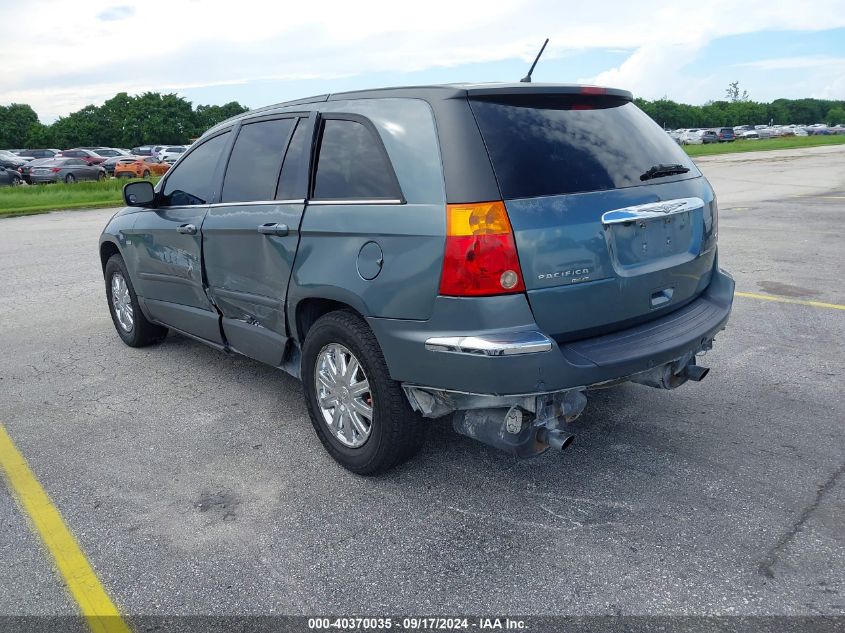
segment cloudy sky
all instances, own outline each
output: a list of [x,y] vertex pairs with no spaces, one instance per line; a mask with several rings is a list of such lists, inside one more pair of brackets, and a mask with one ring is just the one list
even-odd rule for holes
[[252,107],[319,93],[371,87],[441,82],[518,80],[525,72],[545,36],[552,40],[534,75],[535,81],[596,83],[629,89],[639,96],[699,103],[723,97],[726,84],[737,79],[755,100],[809,97],[845,99],[845,0],[782,1],[776,0],[717,0],[692,3],[681,0],[606,0],[598,2],[559,0],[427,0],[423,2],[359,0],[309,2],[206,0],[104,0],[76,2],[64,0],[0,1],[0,104],[31,103],[44,123],[91,103],[98,104],[118,92],[173,91],[197,103],[224,103],[233,99]]

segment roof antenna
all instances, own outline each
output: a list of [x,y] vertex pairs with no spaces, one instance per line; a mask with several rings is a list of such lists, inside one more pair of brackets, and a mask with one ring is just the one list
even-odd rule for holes
[[535,67],[541,56],[545,48],[549,41],[547,37],[544,43],[530,68],[526,76],[521,79],[520,82],[527,83],[531,83],[531,77]]

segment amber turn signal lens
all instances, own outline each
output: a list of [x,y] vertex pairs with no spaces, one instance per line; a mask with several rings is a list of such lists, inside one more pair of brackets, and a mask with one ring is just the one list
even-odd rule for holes
[[453,204],[447,205],[447,236],[496,235],[510,234],[511,229],[504,203],[500,201],[466,204]]

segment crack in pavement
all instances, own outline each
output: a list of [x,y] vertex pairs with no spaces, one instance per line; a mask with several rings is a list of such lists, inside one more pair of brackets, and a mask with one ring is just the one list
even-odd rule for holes
[[801,530],[808,519],[818,508],[825,494],[831,490],[845,470],[845,462],[817,489],[813,501],[805,507],[787,532],[781,536],[778,540],[769,550],[758,566],[758,573],[767,578],[774,578],[773,566],[777,561],[779,554],[785,547]]

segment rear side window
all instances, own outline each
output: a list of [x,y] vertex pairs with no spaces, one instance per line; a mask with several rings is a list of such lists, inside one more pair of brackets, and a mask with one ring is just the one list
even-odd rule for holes
[[533,197],[623,188],[645,184],[639,177],[657,164],[681,164],[689,169],[687,173],[662,177],[649,181],[659,183],[700,176],[699,172],[683,150],[652,120],[631,102],[619,98],[573,95],[543,95],[539,96],[472,99],[470,103],[477,120],[503,195],[507,199]]
[[229,139],[230,132],[225,132],[200,145],[188,155],[175,167],[166,180],[162,193],[161,204],[165,206],[199,205],[208,203],[214,192],[214,179],[218,160]]
[[284,155],[296,119],[288,118],[247,124],[242,127],[235,142],[225,176],[222,195],[222,202],[273,200],[277,185]]
[[306,187],[308,162],[310,155],[310,136],[308,132],[313,129],[304,119],[299,121],[294,132],[286,153],[276,193],[276,200],[286,200],[303,199]]
[[326,119],[323,123],[312,194],[312,198],[325,200],[384,199],[399,199],[401,194],[386,153],[374,131],[358,121],[335,119]]

